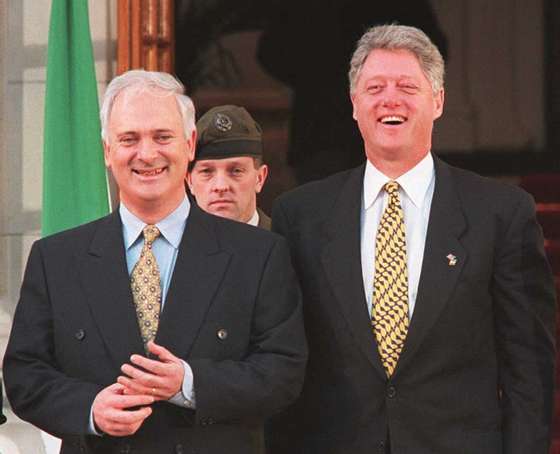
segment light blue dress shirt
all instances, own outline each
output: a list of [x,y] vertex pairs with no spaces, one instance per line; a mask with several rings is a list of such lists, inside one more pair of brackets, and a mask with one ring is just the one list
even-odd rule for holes
[[[160,232],[160,236],[153,242],[152,251],[156,259],[159,268],[162,299],[162,310],[163,310],[176,261],[180,244],[190,209],[189,199],[185,197],[179,206],[168,216],[156,224]],[[123,226],[123,236],[126,253],[126,259],[129,276],[131,274],[135,265],[139,259],[144,243],[142,233],[143,229],[147,224],[138,218],[127,209],[125,205],[121,203],[119,211]]]
[[[168,216],[155,224],[161,233],[152,244],[152,251],[156,259],[160,273],[160,283],[162,294],[161,310],[164,310],[166,298],[175,266],[179,248],[190,210],[190,203],[186,195],[180,205]],[[123,236],[126,253],[126,259],[129,276],[131,274],[140,256],[144,242],[142,231],[147,224],[130,212],[125,205],[120,203],[119,212],[123,226]],[[183,361],[185,373],[181,392],[169,399],[171,403],[189,408],[195,408],[195,400],[193,386],[193,377],[192,370],[187,363]]]
[[[180,205],[168,216],[156,224],[160,232],[160,236],[153,242],[152,249],[160,271],[160,282],[162,294],[162,304],[161,309],[163,310],[178,254],[179,248],[190,210],[190,202],[186,196]],[[143,229],[147,224],[133,214],[121,203],[119,207],[119,212],[123,227],[123,236],[126,253],[126,259],[129,276],[134,267],[140,256],[144,241],[142,234]],[[168,402],[188,408],[195,408],[192,368],[183,360],[185,373],[181,391],[171,398]],[[90,409],[90,433],[100,435],[95,429],[92,412]]]

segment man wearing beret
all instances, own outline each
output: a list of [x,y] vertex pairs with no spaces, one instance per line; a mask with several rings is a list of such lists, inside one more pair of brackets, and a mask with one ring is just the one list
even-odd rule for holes
[[201,208],[210,213],[270,230],[271,219],[256,206],[256,196],[262,189],[268,174],[268,167],[263,162],[262,128],[243,107],[225,105],[212,108],[200,118],[197,124],[198,137],[195,161],[191,165],[187,180],[189,188]]

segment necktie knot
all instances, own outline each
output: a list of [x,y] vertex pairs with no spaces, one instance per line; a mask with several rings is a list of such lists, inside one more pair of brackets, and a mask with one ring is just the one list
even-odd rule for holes
[[384,190],[391,196],[398,194],[398,191],[400,187],[399,183],[395,181],[388,181],[384,186]]
[[156,238],[160,235],[160,232],[158,228],[154,225],[146,225],[143,230],[143,235],[146,243],[150,245],[151,245]]

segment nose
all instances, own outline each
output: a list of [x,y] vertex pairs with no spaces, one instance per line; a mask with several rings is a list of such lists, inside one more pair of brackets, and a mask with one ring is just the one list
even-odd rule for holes
[[218,171],[214,177],[212,189],[214,192],[223,193],[229,190],[229,185],[227,177],[224,172],[222,172]]
[[388,86],[384,92],[381,100],[382,106],[390,108],[399,107],[402,103],[401,96],[396,87]]
[[141,140],[138,147],[137,155],[139,159],[145,162],[150,162],[157,158],[158,153],[154,145],[150,141],[146,140]]

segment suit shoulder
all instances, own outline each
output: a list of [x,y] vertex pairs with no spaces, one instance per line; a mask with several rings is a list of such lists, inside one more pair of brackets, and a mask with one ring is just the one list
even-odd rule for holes
[[64,247],[83,242],[84,240],[92,237],[94,233],[100,226],[110,222],[115,213],[113,213],[90,222],[44,237],[37,241],[38,244],[44,247]]
[[248,247],[253,248],[269,248],[277,242],[284,241],[280,235],[265,229],[240,222],[206,213],[202,214],[208,217],[207,219],[214,224],[222,246],[228,249],[244,249]]
[[462,200],[468,203],[479,204],[481,203],[494,205],[496,208],[522,204],[529,205],[534,205],[533,197],[523,189],[512,183],[494,178],[485,177],[470,171],[451,166],[447,166],[454,178],[456,188]]
[[280,196],[275,202],[275,209],[281,207],[289,211],[298,211],[303,210],[309,216],[320,215],[332,209],[342,190],[350,180],[355,179],[363,180],[364,165],[359,166],[359,167],[336,173],[323,179],[304,184]]

